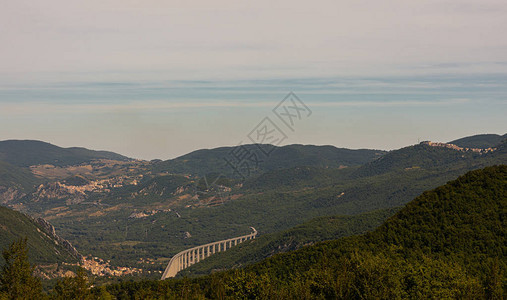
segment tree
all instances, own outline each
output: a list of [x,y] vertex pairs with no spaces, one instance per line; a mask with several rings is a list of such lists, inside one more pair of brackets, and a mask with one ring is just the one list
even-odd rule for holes
[[0,275],[0,298],[19,299],[40,299],[42,296],[42,285],[40,280],[33,275],[34,267],[31,266],[28,259],[27,241],[26,238],[13,242],[8,249],[3,250],[3,257],[5,261],[5,264],[2,268]]
[[86,274],[86,272],[83,268],[79,268],[76,273],[76,276],[72,277],[67,277],[62,280],[58,280],[53,290],[52,298],[57,299],[91,299],[92,296],[90,290],[90,283]]

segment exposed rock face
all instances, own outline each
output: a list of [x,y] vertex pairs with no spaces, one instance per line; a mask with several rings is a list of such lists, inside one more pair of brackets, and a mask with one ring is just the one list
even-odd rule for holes
[[171,209],[157,209],[153,210],[149,210],[140,212],[134,212],[127,218],[132,219],[136,219],[143,218],[154,215],[158,213],[171,212]]
[[49,223],[49,222],[42,218],[38,218],[34,220],[45,232],[46,233],[59,244],[63,246],[72,256],[82,261],[83,257],[72,244],[68,241],[62,238],[56,234],[54,226]]
[[79,188],[72,186],[68,186],[59,182],[53,182],[46,184],[41,184],[32,195],[33,195],[32,199],[36,202],[40,201],[49,200],[65,200],[67,204],[73,204],[81,202],[85,200],[86,194],[84,188]]
[[128,185],[137,185],[138,182],[135,176],[119,176],[111,177],[106,179],[92,180],[91,181],[79,176],[74,176],[74,177],[59,181],[51,182],[39,185],[31,195],[31,199],[36,202],[59,203],[69,205],[81,203],[87,199],[91,193],[108,193],[114,188],[119,188]]
[[14,187],[8,187],[0,186],[0,203],[2,204],[6,204],[14,200],[20,199],[26,195],[16,188]]
[[189,190],[188,186],[179,186],[173,194],[176,195],[182,194],[183,193]]

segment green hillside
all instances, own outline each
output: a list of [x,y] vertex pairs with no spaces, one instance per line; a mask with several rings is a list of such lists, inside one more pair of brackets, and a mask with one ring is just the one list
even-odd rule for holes
[[198,275],[204,275],[216,270],[223,270],[240,267],[258,262],[275,254],[296,250],[302,247],[310,245],[320,241],[331,240],[353,235],[361,234],[373,230],[381,224],[389,217],[393,215],[397,210],[393,208],[349,216],[341,216],[319,217],[287,230],[270,234],[261,235],[254,240],[243,243],[227,251],[216,254],[198,264],[194,265],[190,268],[181,271],[177,276]]
[[92,197],[89,199],[92,200],[108,197],[112,199],[106,202],[110,205],[122,203],[128,201],[128,204],[140,206],[163,202],[172,197],[175,193],[178,187],[187,187],[191,184],[191,180],[181,175],[174,175],[165,175],[150,177],[152,176],[147,176],[137,185],[119,189],[112,190],[108,195],[104,195],[100,194]]
[[[370,150],[366,149],[354,150],[339,148],[332,146],[294,145],[279,147],[268,145],[262,145],[271,153],[267,156],[260,152],[257,145],[251,144],[242,146],[249,153],[255,153],[256,157],[249,161],[252,174],[257,174],[268,171],[289,168],[299,166],[307,166],[336,168],[342,166],[357,166],[373,160],[386,153],[380,150]],[[229,177],[238,177],[224,159],[229,159],[229,161],[234,161],[234,156],[230,154],[236,147],[223,147],[219,148],[198,150],[174,159],[156,163],[153,169],[158,172],[181,173],[197,175],[203,175],[209,173],[221,173]],[[259,163],[255,163],[257,159]]]
[[[477,266],[484,258],[495,257],[501,258],[500,263],[503,268],[507,267],[505,257],[507,250],[506,236],[507,222],[507,165],[500,165],[470,172],[445,185],[424,193],[409,203],[401,210],[373,232],[360,236],[320,245],[307,251],[328,247],[348,251],[353,248],[366,247],[374,252],[381,252],[390,247],[396,246],[397,252],[401,253],[406,257],[420,253],[436,258],[443,257],[450,257],[478,272]],[[274,260],[283,261],[285,257],[281,256]]]
[[26,140],[8,140],[4,141],[0,141],[0,161],[4,161],[17,166],[24,167],[41,164],[49,164],[57,166],[61,166],[74,165],[89,162],[92,160],[99,159],[126,160],[128,158],[112,152],[102,151],[95,151],[77,147],[69,148],[62,148],[42,141]]
[[[27,242],[29,250],[29,257],[32,263],[41,264],[68,262],[76,262],[77,259],[59,243],[55,243],[55,239],[51,238],[49,233],[45,232],[43,228],[37,224],[30,218],[23,214],[2,206],[0,206],[0,249],[5,249],[13,242],[21,238],[27,238]],[[3,258],[0,257],[0,265],[3,264]]]
[[496,145],[499,150],[485,154],[481,154],[470,151],[464,152],[442,147],[433,147],[422,143],[392,151],[376,160],[361,166],[355,174],[359,177],[379,175],[395,171],[403,171],[421,169],[430,169],[445,166],[449,169],[458,169],[460,168],[464,170],[471,165],[481,161],[487,164],[498,164],[505,163],[507,139]]
[[18,167],[2,161],[0,161],[0,188],[2,187],[6,189],[10,187],[23,190],[24,191],[30,190],[37,181],[38,181],[28,169]]
[[340,181],[346,181],[355,168],[345,168],[341,169],[337,168],[328,168],[305,166],[298,166],[298,167],[269,171],[259,175],[247,178],[243,184],[244,189],[253,191],[280,190],[288,190],[301,189],[307,187],[315,188],[327,186],[335,184]]
[[355,173],[359,176],[369,176],[378,175],[394,171],[403,171],[407,169],[412,169],[421,168],[425,169],[432,168],[444,165],[454,164],[458,164],[463,161],[479,157],[479,154],[461,152],[441,147],[433,147],[423,144],[406,147],[401,149],[392,151],[380,158],[370,163],[364,165]]
[[397,299],[401,298],[420,299],[432,298],[489,299],[500,299],[506,296],[505,272],[507,268],[506,212],[507,206],[507,166],[503,165],[473,171],[439,188],[423,193],[374,231],[364,235],[350,237],[306,247],[297,251],[279,254],[241,270],[229,271],[195,279],[169,280],[163,282],[151,281],[106,286],[109,292],[118,297],[195,297],[216,298],[226,297],[239,298],[267,298],[300,299],[304,298],[351,299]]
[[491,148],[496,146],[506,139],[507,139],[507,134],[503,135],[491,134],[481,134],[477,135],[466,137],[451,141],[448,143],[454,144],[461,147],[468,148],[477,148],[482,149]]
[[[320,216],[341,215],[352,215],[375,210],[402,206],[422,193],[454,179],[470,170],[501,163],[507,163],[506,147],[485,155],[454,156],[463,153],[450,149],[431,147],[419,147],[422,151],[410,151],[413,147],[408,147],[385,155],[399,157],[397,161],[393,159],[394,168],[383,172],[371,172],[379,175],[357,176],[356,171],[363,167],[353,167],[342,169],[297,167],[285,170],[276,170],[248,179],[242,187],[234,187],[230,194],[235,197],[218,206],[186,207],[195,200],[183,201],[170,212],[137,219],[127,219],[135,209],[131,208],[112,210],[104,215],[78,219],[71,214],[59,216],[52,221],[62,235],[86,253],[93,253],[118,265],[135,264],[142,257],[153,259],[170,257],[180,251],[194,246],[249,233],[248,229],[251,225],[264,234],[285,230]],[[171,202],[149,192],[147,196],[138,196],[134,199],[102,199],[102,204],[137,203]],[[425,159],[434,149],[453,159],[439,159],[435,154],[435,162],[418,168],[404,168]],[[73,212],[91,208],[83,205],[70,206]],[[145,266],[158,270],[165,266],[161,265]],[[186,232],[191,234],[191,238],[186,238]],[[398,155],[398,151],[408,155]]]

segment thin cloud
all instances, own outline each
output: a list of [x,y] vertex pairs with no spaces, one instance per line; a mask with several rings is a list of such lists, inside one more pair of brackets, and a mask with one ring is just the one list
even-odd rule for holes
[[[59,114],[66,113],[92,114],[113,112],[117,113],[142,112],[149,112],[172,111],[181,109],[204,110],[208,108],[267,108],[267,112],[276,105],[276,102],[246,102],[224,101],[196,102],[183,101],[185,102],[142,101],[144,102],[96,104],[98,103],[81,104],[64,103],[50,104],[41,102],[25,103],[9,103],[0,105],[0,115],[26,115],[46,113],[55,113]],[[307,104],[312,107],[399,107],[423,107],[445,106],[470,103],[472,99],[462,98],[451,99],[424,101],[349,101],[319,102],[307,101]]]

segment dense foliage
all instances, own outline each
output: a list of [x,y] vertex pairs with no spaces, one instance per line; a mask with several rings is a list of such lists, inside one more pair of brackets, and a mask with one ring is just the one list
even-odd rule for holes
[[175,298],[192,298],[201,297],[221,299],[226,298],[290,298],[294,299],[317,298],[370,299],[375,298],[387,299],[400,298],[456,298],[475,299],[480,298],[499,299],[505,296],[506,287],[505,273],[507,266],[506,214],[507,202],[507,166],[503,165],[471,172],[439,188],[422,194],[373,232],[307,247],[297,251],[276,255],[259,263],[240,270],[234,270],[194,279],[169,280],[162,282],[150,281],[107,286],[107,291],[120,299],[160,297]]
[[43,291],[41,280],[34,275],[35,267],[30,264],[28,257],[27,238],[14,241],[10,246],[3,251],[3,257],[6,262],[0,272],[0,300],[14,299],[35,300],[53,299],[58,300],[77,299],[81,300],[90,299],[112,299],[111,295],[107,293],[104,289],[99,289],[93,296],[90,289],[91,283],[85,270],[80,267],[73,276],[57,280],[49,294]]
[[288,230],[262,235],[255,239],[238,245],[225,252],[218,253],[195,265],[178,273],[178,276],[197,275],[204,275],[216,270],[223,270],[240,267],[258,262],[275,254],[296,250],[314,243],[327,240],[332,240],[352,235],[361,234],[374,229],[384,222],[387,218],[393,215],[397,209],[386,209],[350,216],[342,216],[320,217],[304,223]]
[[248,153],[247,158],[250,174],[258,174],[269,171],[300,166],[308,166],[336,168],[342,166],[357,166],[373,160],[384,154],[386,151],[365,149],[353,150],[330,146],[292,145],[277,147],[270,145],[262,145],[265,152],[270,154],[267,155],[259,149],[257,145],[252,144],[244,145],[239,148],[231,147],[224,147],[212,149],[206,149],[198,150],[174,159],[161,162],[155,164],[153,170],[158,172],[181,173],[186,173],[200,176],[210,173],[220,173],[230,177],[236,177],[238,176],[231,167],[224,159],[232,161],[242,156],[234,151],[245,151],[241,153]]
[[[76,260],[65,248],[58,244],[38,225],[28,216],[5,207],[0,206],[0,249],[5,248],[18,239],[23,238],[27,238],[27,246],[30,252],[30,261],[42,264],[46,263],[69,262],[75,262]],[[0,258],[0,266],[5,262]]]
[[502,135],[492,134],[480,134],[477,135],[466,137],[451,141],[448,143],[454,144],[461,147],[468,148],[475,148],[484,149],[492,147],[495,147],[507,138],[507,134]]
[[0,192],[7,190],[9,188],[13,188],[18,189],[25,193],[32,190],[34,185],[39,181],[29,170],[15,166],[6,162],[0,161]]
[[5,262],[0,273],[0,298],[17,299],[38,299],[38,295],[40,295],[42,290],[41,282],[33,276],[34,269],[30,264],[28,260],[28,251],[26,245],[26,239],[22,239],[14,242],[8,248],[3,251],[2,256]]

